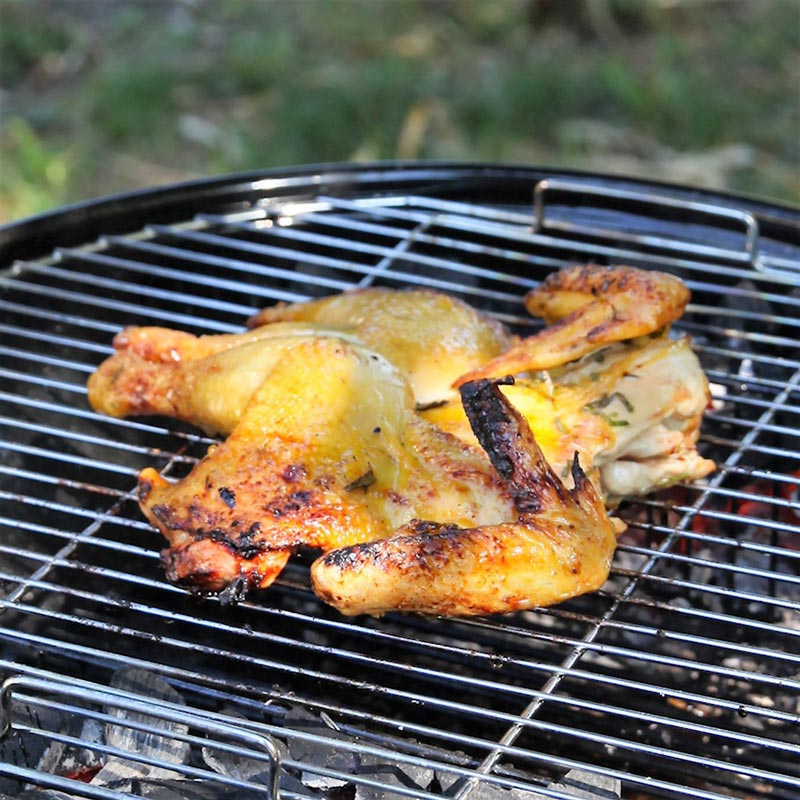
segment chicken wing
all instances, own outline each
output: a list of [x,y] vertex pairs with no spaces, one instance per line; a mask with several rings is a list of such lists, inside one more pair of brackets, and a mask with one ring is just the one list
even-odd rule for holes
[[691,294],[681,280],[668,274],[622,266],[608,267],[586,265],[563,269],[548,276],[541,285],[525,295],[525,306],[531,314],[543,318],[548,326],[535,335],[528,337],[488,362],[463,374],[458,380],[458,384],[478,379],[552,368],[581,358],[601,346],[645,335],[668,328],[670,323],[681,316]]
[[553,603],[599,588],[607,578],[616,542],[616,530],[590,481],[584,476],[576,455],[570,468],[574,486],[569,491],[547,463],[527,423],[493,382],[480,381],[462,386],[464,406],[476,436],[513,497],[514,517],[511,521],[494,520],[492,524],[466,527],[418,518],[399,529],[391,539],[359,544],[327,553],[311,566],[313,589],[324,600],[346,615],[365,614],[379,615],[391,610],[442,615],[472,615],[514,611]]
[[328,550],[357,542],[384,539],[415,518],[466,527],[514,520],[513,499],[483,454],[425,421],[415,413],[412,393],[401,372],[376,352],[340,339],[325,337],[298,341],[285,349],[262,380],[227,441],[213,446],[188,476],[172,484],[152,469],[143,470],[139,479],[139,499],[143,513],[171,544],[163,556],[171,581],[205,592],[266,586],[280,570],[290,550],[300,545]]

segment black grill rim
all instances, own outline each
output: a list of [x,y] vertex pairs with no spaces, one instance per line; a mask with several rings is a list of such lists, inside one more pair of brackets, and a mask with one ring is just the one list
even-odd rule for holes
[[0,226],[0,267],[21,258],[36,258],[50,253],[55,246],[66,247],[92,240],[98,236],[131,232],[153,223],[168,223],[191,217],[197,211],[227,210],[239,203],[246,203],[264,195],[263,181],[276,183],[268,188],[271,197],[285,198],[313,191],[346,196],[351,193],[398,191],[420,194],[435,190],[439,196],[451,196],[466,201],[471,193],[491,192],[493,202],[531,203],[533,187],[546,178],[563,178],[601,189],[641,190],[651,188],[682,202],[711,202],[748,211],[756,216],[762,236],[775,232],[780,240],[788,237],[800,244],[800,207],[739,194],[644,178],[550,167],[489,163],[408,161],[393,162],[333,163],[243,172],[176,183],[86,200]]

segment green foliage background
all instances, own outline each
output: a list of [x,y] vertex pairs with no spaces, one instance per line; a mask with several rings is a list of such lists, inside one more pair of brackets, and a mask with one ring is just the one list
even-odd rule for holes
[[612,171],[740,191],[800,203],[800,0],[298,0],[0,0],[0,222],[82,199],[157,184],[241,170],[331,161],[420,158],[513,162]]

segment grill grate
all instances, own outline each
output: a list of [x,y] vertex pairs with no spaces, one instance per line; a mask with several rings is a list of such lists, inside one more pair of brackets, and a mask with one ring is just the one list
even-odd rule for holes
[[[0,415],[4,429],[0,467],[0,671],[31,681],[27,696],[78,677],[102,692],[120,669],[141,668],[165,678],[203,719],[235,721],[248,735],[314,741],[419,772],[420,785],[385,778],[380,772],[342,773],[332,763],[312,766],[310,771],[359,786],[359,797],[509,797],[525,788],[556,797],[575,797],[558,783],[569,770],[621,783],[624,797],[797,797],[800,793],[800,458],[800,239],[794,212],[775,217],[638,187],[622,193],[573,180],[539,181],[535,213],[531,178],[525,194],[512,198],[462,175],[454,182],[340,188],[337,182],[257,181],[246,195],[193,207],[190,219],[154,217],[134,233],[113,227],[89,243],[52,241],[52,254],[17,261],[0,275]],[[211,440],[170,420],[111,420],[92,413],[85,402],[85,379],[111,349],[110,338],[123,324],[168,325],[199,333],[236,331],[257,308],[369,285],[430,287],[450,291],[526,333],[537,329],[522,308],[522,295],[555,268],[587,260],[664,269],[684,278],[694,297],[677,330],[690,333],[714,388],[715,404],[704,425],[701,447],[720,467],[707,481],[629,502],[620,510],[631,526],[620,542],[611,578],[602,591],[552,608],[505,617],[457,620],[405,618],[345,619],[318,602],[308,590],[308,558],[301,554],[263,596],[232,608],[194,600],[165,582],[158,558],[162,540],[140,517],[134,498],[135,475],[146,464],[179,475],[201,456]],[[32,764],[2,763],[5,792],[28,782],[57,786]],[[282,797],[322,796],[295,778],[304,767],[288,752]],[[325,730],[308,733],[296,722],[299,711],[327,720]],[[91,797],[91,789],[69,780],[68,792]]]

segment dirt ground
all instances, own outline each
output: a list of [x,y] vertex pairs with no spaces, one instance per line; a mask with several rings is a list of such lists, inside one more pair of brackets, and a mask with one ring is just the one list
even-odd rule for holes
[[514,162],[624,173],[749,193],[800,203],[800,3],[795,0],[469,0],[139,0],[0,0],[0,222],[82,199],[198,177],[291,164],[416,158]]

